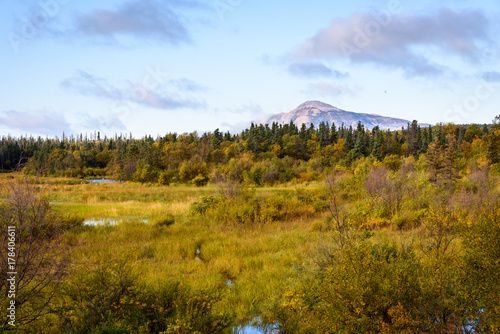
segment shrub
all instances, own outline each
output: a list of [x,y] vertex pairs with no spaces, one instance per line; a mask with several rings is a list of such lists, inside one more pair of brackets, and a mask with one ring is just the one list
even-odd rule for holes
[[400,167],[402,164],[402,162],[398,155],[391,155],[386,157],[385,157],[383,161],[385,167],[393,171],[397,171]]
[[198,174],[197,176],[190,181],[192,183],[198,187],[204,186],[208,183],[209,179],[208,177],[201,174]]
[[[12,269],[11,257],[15,258],[15,301],[17,309],[15,320],[16,329],[22,332],[29,328],[30,324],[47,313],[49,303],[53,300],[58,283],[67,275],[67,268],[71,262],[70,249],[61,237],[68,228],[81,224],[82,220],[78,218],[62,218],[52,210],[48,199],[34,183],[34,180],[25,179],[12,181],[8,186],[6,197],[0,202],[0,227],[3,232],[0,237],[2,245],[0,249],[0,256],[4,270],[0,273],[0,277],[3,282],[0,286],[0,305],[5,311],[12,300],[9,296],[9,285],[7,280],[11,278],[7,268]],[[9,327],[7,316],[0,326],[0,331]],[[7,247],[8,243],[14,244],[13,251]]]
[[63,295],[62,306],[55,311],[61,318],[61,332],[76,333],[211,333],[221,333],[231,325],[233,319],[226,313],[219,313],[213,312],[213,307],[220,299],[220,294],[209,291],[193,292],[176,282],[163,282],[159,288],[153,289],[140,283],[137,275],[133,274],[129,266],[123,261],[103,261],[96,264],[83,267],[76,273],[72,280],[63,285]]
[[84,221],[84,218],[77,216],[72,215],[68,215],[62,218],[61,217],[62,223],[62,227],[63,225],[65,229],[69,229],[82,226]]
[[279,172],[274,169],[269,169],[262,177],[262,179],[266,184],[271,185],[272,185],[278,181],[279,181]]
[[500,252],[500,210],[497,206],[497,208],[489,212],[478,217],[478,221],[473,225],[463,230],[465,254],[464,255],[465,268],[467,273],[465,283],[468,294],[471,298],[468,311],[473,315],[482,315],[483,319],[473,323],[477,326],[476,331],[483,333],[497,333],[500,329],[500,309],[499,305],[500,295],[500,264],[499,260]]
[[159,173],[158,182],[159,184],[164,185],[169,185],[172,181],[173,178],[176,172],[169,170],[167,171],[162,171]]
[[218,203],[219,203],[223,200],[221,198],[217,198],[213,196],[202,196],[199,201],[193,203],[191,206],[190,210],[192,214],[198,214],[202,215],[207,213],[208,210],[216,207]]
[[159,227],[166,227],[174,224],[175,222],[175,217],[172,215],[170,214],[165,217],[161,218],[160,218],[155,221],[154,222],[154,226]]
[[179,175],[180,179],[186,182],[192,181],[191,182],[197,185],[204,185],[208,182],[209,172],[206,162],[203,162],[200,156],[196,156],[189,161],[184,161],[179,169]]
[[256,197],[254,194],[248,193],[247,194],[233,199],[216,198],[212,196],[204,197],[199,201],[194,203],[191,207],[192,214],[208,215],[213,220],[231,224],[238,223],[262,223],[276,221],[287,221],[301,217],[310,217],[318,210],[315,208],[323,208],[325,204],[317,200],[311,199],[309,202],[299,199],[296,194],[274,194],[263,197]]
[[[312,276],[306,276],[303,283],[298,288],[290,287],[275,304],[268,319],[269,322],[279,323],[280,332],[287,333],[410,333],[417,332],[421,324],[416,313],[420,302],[418,274],[420,265],[411,249],[400,249],[393,244],[387,243],[372,245],[367,241],[361,241],[360,244],[340,250],[333,251],[329,255],[329,264],[315,271]],[[373,234],[366,232],[360,236],[362,240],[369,239]]]
[[497,164],[492,164],[490,167],[490,175],[495,176],[500,176],[500,163],[495,163]]

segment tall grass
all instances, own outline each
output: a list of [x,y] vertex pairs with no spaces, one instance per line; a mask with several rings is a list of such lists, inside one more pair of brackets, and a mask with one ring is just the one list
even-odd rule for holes
[[[114,259],[126,262],[142,284],[156,291],[169,282],[177,282],[193,291],[219,291],[220,298],[213,307],[219,312],[230,312],[241,325],[270,307],[272,301],[279,298],[291,285],[298,284],[306,271],[320,263],[323,250],[334,246],[334,240],[337,233],[325,213],[329,195],[323,183],[315,182],[299,186],[293,184],[244,190],[242,197],[217,200],[215,206],[201,213],[193,213],[192,208],[204,198],[219,196],[216,187],[162,186],[133,183],[85,184],[62,178],[37,180],[41,187],[47,190],[54,206],[58,211],[88,219],[108,218],[124,221],[118,225],[96,226],[81,226],[68,232],[64,237],[71,246],[74,263],[96,262],[102,259]],[[339,177],[339,201],[347,209],[350,224],[359,238],[366,238],[374,245],[390,240],[400,245],[414,244],[418,256],[425,256],[424,251],[432,241],[433,236],[427,233],[425,222],[429,216],[430,199],[434,190],[430,184],[423,182],[422,186],[414,185],[410,194],[408,188],[397,187],[397,175],[369,175]],[[239,223],[233,219],[233,214],[239,214],[238,205],[253,207],[258,200],[260,213],[268,215],[260,219],[249,219]],[[387,197],[373,196],[367,191],[365,181],[370,178],[384,177]],[[405,193],[393,199],[390,187]],[[1,186],[11,181],[9,176],[2,176],[0,180]],[[460,240],[451,242],[453,249],[460,250]],[[271,216],[266,210],[277,213]],[[393,208],[391,212],[385,206]]]

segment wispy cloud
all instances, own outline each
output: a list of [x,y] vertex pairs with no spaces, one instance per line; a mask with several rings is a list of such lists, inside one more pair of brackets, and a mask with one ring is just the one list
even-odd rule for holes
[[76,76],[66,79],[61,82],[61,88],[72,93],[123,102],[131,102],[148,107],[159,109],[171,110],[185,108],[197,109],[205,107],[205,103],[189,96],[187,97],[182,95],[183,92],[190,92],[202,89],[202,85],[188,79],[173,80],[174,85],[170,87],[158,84],[153,88],[136,85],[129,83],[122,87],[117,87],[105,79],[89,73],[85,71],[79,71]]
[[71,126],[66,120],[62,113],[53,113],[46,110],[35,113],[34,112],[30,112],[11,110],[0,112],[0,124],[5,126],[11,129],[30,133],[48,135],[60,135],[64,132],[72,132]]
[[308,85],[305,93],[308,95],[318,95],[324,97],[336,97],[345,94],[352,94],[353,92],[349,87],[340,85],[336,85],[325,82],[319,82],[313,83]]
[[288,70],[289,73],[295,76],[303,78],[333,77],[336,78],[344,78],[348,76],[348,74],[335,70],[331,69],[325,65],[319,62],[296,62],[289,65]]
[[101,98],[114,99],[119,100],[124,99],[126,94],[123,90],[118,89],[112,85],[105,79],[89,73],[85,71],[79,70],[76,76],[66,79],[61,82],[61,88],[62,88],[73,93],[89,96],[93,96]]
[[272,114],[265,112],[263,108],[259,105],[255,103],[251,103],[243,106],[237,109],[238,114],[243,116],[241,117],[245,119],[249,119],[249,121],[242,121],[232,124],[227,122],[223,122],[222,126],[228,130],[229,132],[234,134],[239,133],[246,129],[250,126],[252,122],[256,124],[264,124],[268,121]]
[[443,9],[430,15],[413,15],[395,14],[384,20],[367,13],[357,13],[345,19],[335,19],[330,27],[322,30],[297,47],[291,54],[297,59],[323,59],[341,57],[349,57],[352,62],[365,63],[374,63],[390,68],[402,69],[409,76],[419,76],[434,75],[442,73],[444,68],[419,52],[417,48],[423,46],[436,48],[447,54],[456,55],[469,60],[479,60],[482,55],[481,44],[489,42],[488,34],[490,23],[486,15],[479,11],[467,11],[457,12],[447,9]]
[[208,88],[192,80],[185,78],[181,78],[183,79],[173,80],[171,82],[172,84],[182,91],[189,92],[203,92],[208,90]]
[[108,114],[104,116],[99,116],[95,117],[85,113],[79,117],[81,120],[80,125],[84,131],[91,130],[111,131],[115,131],[126,130],[126,127],[121,120],[117,116],[112,114]]
[[490,82],[500,82],[500,72],[495,71],[491,71],[489,72],[485,72],[482,74],[482,78],[487,81]]
[[180,95],[181,94],[175,93],[155,92],[155,91],[144,89],[144,95],[139,96],[135,96],[131,101],[145,106],[160,109],[170,110],[187,108],[194,109],[199,109],[205,107],[205,103],[197,100],[191,97],[185,98]]
[[142,0],[129,0],[116,9],[112,10],[106,10],[98,9],[86,14],[81,14],[75,17],[75,24],[77,31],[85,36],[111,38],[121,35],[130,36],[143,39],[151,39],[163,41],[172,44],[178,44],[184,42],[188,42],[190,38],[187,25],[182,19],[178,9],[187,8],[204,8],[207,6],[199,1],[184,1],[172,0],[168,1]]

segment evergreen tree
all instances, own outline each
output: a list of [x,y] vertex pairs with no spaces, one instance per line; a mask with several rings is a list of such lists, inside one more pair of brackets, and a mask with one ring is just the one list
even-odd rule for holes
[[491,131],[491,132],[487,137],[487,150],[488,158],[492,164],[495,164],[500,163],[500,130],[494,131],[496,132]]
[[308,141],[306,140],[310,139],[310,135],[307,128],[305,123],[302,123],[301,128],[299,134],[300,139],[303,141]]
[[324,132],[324,136],[325,146],[331,144],[330,132],[330,128],[328,122],[326,122]]
[[321,148],[325,147],[327,145],[326,140],[326,126],[324,122],[321,122],[319,125],[318,131],[319,143]]
[[422,139],[419,153],[423,153],[427,152],[429,146],[432,142],[432,127],[428,127],[423,130],[423,132]]
[[378,140],[374,140],[372,149],[371,153],[378,161],[382,161],[381,148],[381,144]]
[[483,125],[482,137],[484,138],[489,132],[488,127],[485,123],[485,125]]
[[335,123],[333,121],[332,123],[330,133],[330,143],[333,144],[337,143],[337,142],[339,138]]
[[442,172],[443,167],[442,156],[443,152],[441,144],[438,137],[436,136],[433,143],[429,147],[427,155],[427,162],[429,177],[432,182],[437,182],[438,178]]
[[308,129],[308,138],[311,139],[313,133],[314,134],[315,132],[315,127],[313,123],[310,123],[310,125]]
[[[224,139],[221,132],[220,133],[219,128],[217,128],[212,135],[212,148],[213,150],[217,150]],[[208,137],[207,135],[206,137]]]
[[347,131],[345,131],[345,144],[346,152],[347,152],[353,149],[354,147],[353,130],[352,126],[351,125]]
[[420,146],[419,143],[419,135],[420,129],[416,120],[414,120],[408,127],[407,134],[408,132],[407,139],[409,149],[409,153],[414,156],[418,155],[418,150]]
[[447,146],[443,153],[442,166],[441,170],[441,174],[444,180],[448,183],[454,181],[458,176],[456,168],[456,161],[458,154],[457,146],[457,142],[455,136],[450,133],[447,137]]
[[364,156],[367,148],[367,145],[366,136],[364,132],[358,132],[356,142],[354,148],[353,154],[353,158],[354,160]]

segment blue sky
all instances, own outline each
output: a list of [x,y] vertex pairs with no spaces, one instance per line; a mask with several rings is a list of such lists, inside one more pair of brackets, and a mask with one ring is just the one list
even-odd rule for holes
[[400,0],[345,1],[181,0],[155,1],[151,0],[103,1],[50,0],[14,2],[0,1],[2,10],[0,14],[1,85],[0,94],[0,134],[17,136],[26,134],[56,136],[99,131],[103,134],[130,133],[137,137],[175,132],[226,130],[239,131],[252,121],[263,122],[272,114],[289,111],[308,100],[319,100],[346,110],[401,118],[423,122],[488,123],[500,112],[500,22],[500,4],[495,0],[466,1],[462,0],[430,1]]

